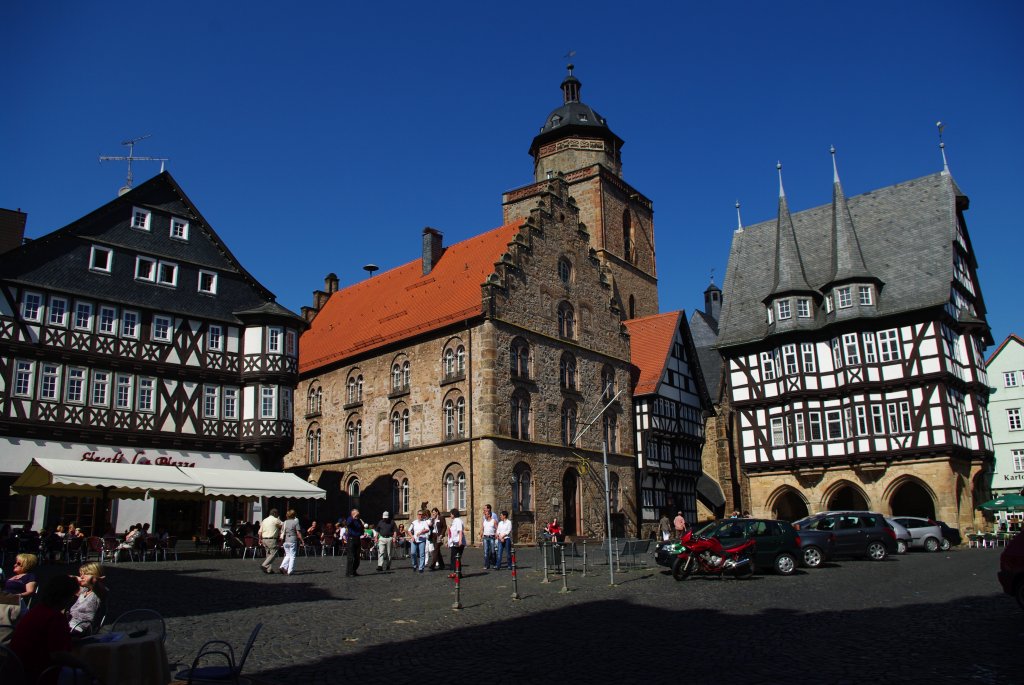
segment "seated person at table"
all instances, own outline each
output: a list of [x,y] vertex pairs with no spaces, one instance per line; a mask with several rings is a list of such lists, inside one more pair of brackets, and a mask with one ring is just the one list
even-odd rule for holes
[[563,543],[565,537],[559,524],[557,518],[553,518],[549,524],[547,524],[545,531],[549,537],[551,542],[555,544],[559,544]]
[[95,623],[98,619],[102,603],[106,600],[107,589],[103,582],[105,578],[102,565],[96,561],[81,565],[77,579],[80,590],[74,603],[68,611],[68,622],[73,634],[88,633],[94,632],[97,627]]
[[237,537],[232,531],[228,530],[226,534],[224,534],[224,542],[229,550],[232,557],[242,554],[245,548],[244,542]]
[[4,582],[3,591],[0,595],[0,604],[8,604],[19,605],[22,599],[28,600],[35,594],[37,586],[37,578],[32,571],[38,563],[38,557],[33,554],[18,554],[15,559],[13,575]]
[[141,539],[141,524],[135,524],[130,526],[129,530],[125,537],[124,541],[119,544],[118,548],[120,550],[130,550],[138,547],[138,544]]
[[[41,673],[49,667],[58,664],[59,653],[69,653],[72,649],[71,631],[63,612],[74,602],[79,589],[78,581],[70,576],[57,574],[42,584],[32,610],[18,621],[13,633],[10,648],[19,657],[27,677],[26,682],[37,683]],[[57,676],[55,672],[48,683],[57,683]]]

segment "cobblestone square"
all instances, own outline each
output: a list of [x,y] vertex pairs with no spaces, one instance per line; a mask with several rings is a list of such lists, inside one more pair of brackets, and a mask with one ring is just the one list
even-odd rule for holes
[[154,608],[167,618],[167,651],[172,663],[186,666],[206,639],[226,639],[240,650],[254,624],[265,624],[244,673],[267,683],[485,682],[490,683],[569,682],[877,683],[1018,683],[1021,674],[1019,650],[1024,634],[1024,614],[996,583],[997,550],[957,549],[941,554],[912,553],[880,562],[844,561],[785,577],[759,575],[748,581],[697,577],[678,584],[648,557],[643,568],[616,573],[616,587],[609,587],[608,566],[592,556],[586,578],[578,570],[563,579],[552,573],[546,585],[537,548],[519,550],[519,601],[513,601],[510,573],[482,570],[480,549],[468,549],[461,592],[462,611],[453,611],[454,587],[446,572],[412,573],[408,560],[397,560],[389,573],[376,574],[374,562],[362,561],[359,578],[344,578],[344,557],[298,557],[294,576],[265,575],[253,559],[205,558],[111,565],[107,576],[112,593],[108,622],[128,608]]

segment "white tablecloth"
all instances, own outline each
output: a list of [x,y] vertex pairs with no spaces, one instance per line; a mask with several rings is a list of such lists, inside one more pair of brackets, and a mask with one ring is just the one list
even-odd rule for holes
[[[165,685],[171,681],[164,645],[158,634],[154,633],[134,638],[125,636],[113,641],[90,641],[76,646],[74,652],[76,656],[83,660],[106,685]],[[99,638],[103,639],[107,635],[100,634]]]

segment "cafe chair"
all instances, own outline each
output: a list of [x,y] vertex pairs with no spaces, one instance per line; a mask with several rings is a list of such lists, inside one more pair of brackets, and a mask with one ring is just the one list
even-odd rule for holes
[[[233,649],[228,642],[220,640],[210,640],[203,644],[193,661],[191,668],[176,673],[175,680],[186,681],[190,685],[194,682],[202,683],[211,681],[218,682],[231,682],[237,685],[246,660],[262,627],[263,623],[257,623],[250,635],[241,655],[241,659],[236,663]],[[200,660],[213,656],[218,656],[224,658],[225,666],[199,666]]]
[[162,549],[164,561],[167,561],[169,555],[173,554],[176,561],[179,559],[176,547],[178,540],[178,538],[174,536],[169,536],[162,544]]
[[0,644],[0,681],[6,685],[28,685],[28,683],[23,666],[20,660],[14,652],[4,645]]
[[255,559],[258,552],[263,556],[265,556],[265,550],[253,535],[245,535],[243,539],[244,540],[244,544],[242,556],[243,560],[249,553]]
[[111,632],[122,632],[128,634],[137,633],[143,630],[147,633],[159,635],[160,641],[165,641],[166,635],[166,629],[163,617],[156,611],[149,609],[135,609],[122,614],[112,623]]

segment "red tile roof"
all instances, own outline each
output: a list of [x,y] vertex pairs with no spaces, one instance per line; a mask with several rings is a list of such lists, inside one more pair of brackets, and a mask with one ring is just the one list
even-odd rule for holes
[[634,389],[634,395],[652,394],[657,392],[672,346],[676,332],[680,325],[681,310],[625,321],[631,340],[631,363],[639,369],[639,378]]
[[516,221],[447,247],[429,275],[422,275],[421,258],[333,293],[302,336],[300,344],[299,370],[304,373],[353,355],[359,354],[482,314],[481,286],[494,269],[494,265],[505,251],[523,222]]

